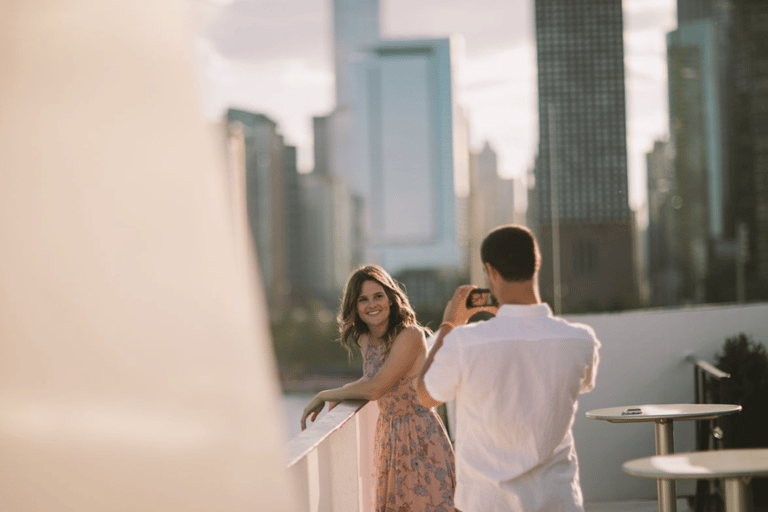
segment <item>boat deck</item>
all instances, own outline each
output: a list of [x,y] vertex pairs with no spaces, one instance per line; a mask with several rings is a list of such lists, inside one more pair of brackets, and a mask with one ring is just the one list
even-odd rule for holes
[[[657,512],[658,508],[657,500],[643,500],[621,501],[610,502],[588,503],[585,504],[585,512]],[[677,512],[690,512],[691,510],[686,499],[677,499]]]

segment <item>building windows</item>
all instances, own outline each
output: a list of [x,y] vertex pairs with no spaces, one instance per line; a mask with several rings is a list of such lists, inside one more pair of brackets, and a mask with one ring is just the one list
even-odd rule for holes
[[550,142],[557,154],[561,222],[600,222],[627,219],[629,208],[627,198],[616,194],[614,184],[626,182],[626,135],[624,99],[624,73],[621,7],[621,0],[535,0],[539,73],[539,99],[540,119],[548,119],[550,105],[554,107],[556,133],[553,141],[549,140],[548,126],[541,130],[540,151],[543,156],[540,165],[542,215],[549,220],[548,198],[549,164]]
[[589,274],[597,271],[599,267],[599,254],[597,244],[591,240],[580,239],[575,242],[573,246],[572,263],[574,273],[579,274]]

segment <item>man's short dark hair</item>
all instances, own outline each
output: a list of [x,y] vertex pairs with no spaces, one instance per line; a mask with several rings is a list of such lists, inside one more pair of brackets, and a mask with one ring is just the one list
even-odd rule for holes
[[481,259],[484,264],[489,263],[501,276],[505,281],[519,282],[531,280],[540,266],[541,258],[537,242],[531,231],[524,226],[514,225],[509,225],[496,228],[487,235],[481,246]]

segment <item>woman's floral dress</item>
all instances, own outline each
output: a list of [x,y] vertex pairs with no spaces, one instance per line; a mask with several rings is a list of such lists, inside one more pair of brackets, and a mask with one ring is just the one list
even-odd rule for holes
[[[410,378],[406,374],[378,400],[380,413],[376,428],[374,458],[378,472],[376,480],[376,512],[454,512],[453,499],[455,483],[455,467],[453,450],[442,422],[435,412],[420,405]],[[372,378],[383,364],[385,358],[381,346],[369,346],[366,350],[363,367],[365,377]]]

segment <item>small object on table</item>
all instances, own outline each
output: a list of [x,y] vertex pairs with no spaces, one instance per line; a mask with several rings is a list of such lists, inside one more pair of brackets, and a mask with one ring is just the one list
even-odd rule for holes
[[[586,418],[603,420],[615,423],[646,422],[654,422],[654,430],[656,455],[666,455],[674,453],[673,420],[696,420],[711,419],[741,411],[741,405],[721,404],[655,404],[653,405],[639,405],[615,407],[590,411],[586,413]],[[676,492],[674,479],[667,479],[660,477],[657,481],[658,502],[659,512],[676,512]]]

